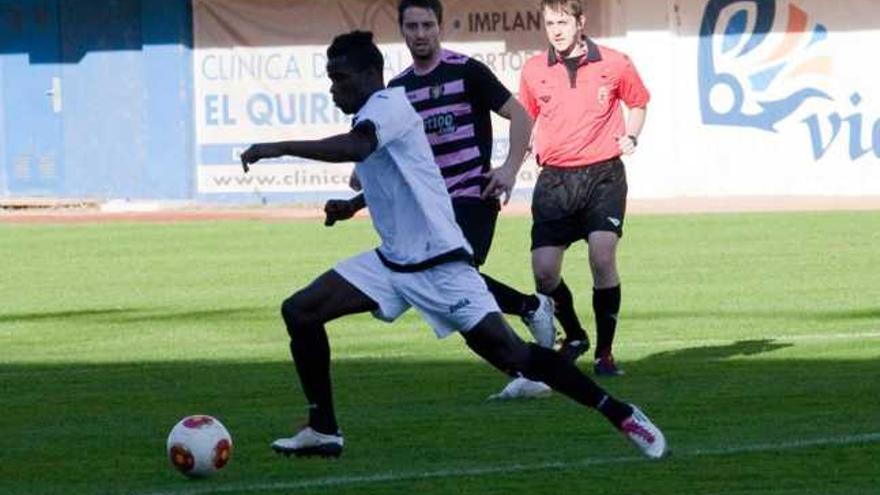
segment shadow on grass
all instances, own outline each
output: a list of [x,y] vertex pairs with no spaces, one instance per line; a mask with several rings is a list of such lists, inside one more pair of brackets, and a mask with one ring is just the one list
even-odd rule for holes
[[269,308],[265,306],[242,307],[188,311],[167,311],[160,308],[152,307],[148,309],[140,308],[102,308],[67,311],[58,311],[0,314],[0,323],[20,323],[37,322],[51,320],[103,323],[131,323],[157,321],[190,321],[234,319],[258,317],[265,317]]
[[[266,306],[255,306],[251,307],[228,308],[208,310],[202,310],[178,312],[165,312],[161,311],[157,312],[154,310],[147,314],[135,314],[112,319],[119,323],[156,322],[163,321],[178,322],[187,322],[211,320],[233,320],[242,319],[265,318],[270,309]],[[280,303],[276,312],[271,314],[275,316],[280,313]]]
[[794,346],[790,343],[779,343],[772,339],[761,339],[757,340],[745,340],[726,345],[697,347],[667,351],[654,354],[642,359],[639,363],[646,364],[655,361],[671,361],[670,365],[674,365],[674,362],[695,361],[710,361],[726,359],[734,357],[751,356],[767,353]]
[[0,322],[7,323],[19,323],[43,321],[47,320],[86,319],[98,319],[114,315],[129,314],[141,310],[133,308],[97,308],[91,309],[60,311],[34,312],[4,314],[0,314]]
[[[166,463],[163,453],[165,434],[184,415],[203,413],[218,416],[233,433],[237,451],[226,473],[209,483],[266,483],[334,476],[370,476],[376,473],[430,471],[516,463],[535,464],[595,458],[632,456],[635,452],[597,415],[583,411],[557,394],[553,399],[499,403],[484,401],[485,397],[505,385],[506,378],[464,351],[450,360],[370,359],[348,360],[338,352],[332,368],[339,418],[346,435],[346,456],[337,463],[290,460],[274,456],[266,446],[276,437],[291,434],[307,413],[292,364],[285,362],[196,361],[122,364],[0,365],[0,388],[3,392],[3,447],[0,451],[0,493],[37,495],[43,493],[142,493],[158,486],[172,487],[172,493],[188,489]],[[600,381],[611,393],[639,404],[663,427],[675,448],[696,450],[831,437],[878,431],[880,364],[877,360],[810,360],[772,359],[774,352],[791,345],[765,339],[658,353],[627,364],[627,377]],[[744,457],[724,466],[725,488],[750,490],[744,483],[764,475],[769,486],[792,490],[812,473],[784,452],[769,459]],[[849,457],[832,448],[810,452],[837,474],[811,478],[817,487],[830,487],[847,472],[849,482],[862,487],[880,467],[878,456]],[[703,482],[690,471],[693,460],[677,462],[659,485],[647,477],[637,492],[699,493]],[[612,493],[616,479],[602,477],[602,466],[569,481],[572,492]],[[541,492],[540,482],[518,493]],[[737,469],[758,472],[736,478]]]

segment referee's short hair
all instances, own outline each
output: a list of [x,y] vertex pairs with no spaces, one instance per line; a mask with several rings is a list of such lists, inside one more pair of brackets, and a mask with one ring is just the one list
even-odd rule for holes
[[541,10],[548,9],[555,11],[561,11],[571,15],[576,18],[579,18],[585,14],[581,0],[541,0]]
[[373,41],[373,33],[369,31],[361,31],[358,30],[336,36],[327,50],[327,55],[328,59],[340,57],[346,57],[346,62],[359,71],[369,68],[375,68],[381,75],[384,67],[384,58],[381,52]]
[[414,7],[432,10],[435,14],[438,24],[442,24],[443,16],[443,7],[440,0],[401,0],[398,6],[398,23],[402,28],[403,22],[403,17],[405,10],[411,7]]

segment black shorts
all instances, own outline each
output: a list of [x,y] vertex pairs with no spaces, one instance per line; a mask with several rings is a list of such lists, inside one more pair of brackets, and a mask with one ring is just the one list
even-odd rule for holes
[[544,167],[541,171],[534,189],[531,209],[533,218],[531,236],[533,249],[549,246],[567,246],[579,240],[586,240],[589,234],[596,231],[611,231],[622,237],[626,205],[627,185],[624,165],[618,157],[598,164],[576,168]]
[[500,209],[500,202],[496,199],[484,201],[477,198],[454,198],[452,202],[456,221],[467,240],[471,245],[474,251],[474,261],[477,267],[485,263],[491,246]]

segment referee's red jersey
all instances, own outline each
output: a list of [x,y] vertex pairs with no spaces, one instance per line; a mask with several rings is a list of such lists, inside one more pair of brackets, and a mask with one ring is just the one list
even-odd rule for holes
[[587,52],[569,69],[551,47],[547,52],[532,57],[527,61],[521,74],[519,100],[536,123],[533,147],[538,163],[543,166],[569,167],[584,166],[607,160],[622,155],[616,139],[625,134],[625,123],[621,101],[631,108],[644,108],[650,99],[650,95],[630,59],[622,53],[587,40]]

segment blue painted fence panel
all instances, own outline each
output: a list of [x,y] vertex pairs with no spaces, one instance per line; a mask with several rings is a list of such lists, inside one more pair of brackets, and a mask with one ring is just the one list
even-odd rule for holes
[[0,82],[2,86],[0,137],[3,178],[0,191],[9,196],[185,199],[193,196],[193,154],[191,62],[191,7],[188,0],[110,0],[85,2],[74,0],[0,0]]

